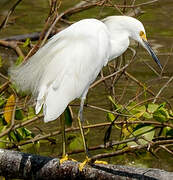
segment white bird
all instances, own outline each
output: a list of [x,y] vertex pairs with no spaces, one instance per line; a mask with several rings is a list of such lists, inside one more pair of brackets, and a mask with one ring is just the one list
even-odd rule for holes
[[[162,67],[157,57],[147,42],[145,30],[141,22],[134,18],[126,16],[110,16],[101,21],[94,19],[85,19],[75,23],[64,30],[55,35],[25,63],[18,67],[12,68],[9,71],[11,78],[23,91],[30,90],[36,99],[36,103],[35,110],[38,115],[43,105],[44,122],[48,122],[57,119],[64,111],[70,102],[77,98],[81,98],[81,103],[78,117],[82,120],[83,105],[90,85],[96,78],[103,67],[107,65],[108,61],[113,59],[125,52],[129,45],[130,39],[133,39],[139,42],[150,54],[162,70]],[[83,146],[86,148],[85,141]]]

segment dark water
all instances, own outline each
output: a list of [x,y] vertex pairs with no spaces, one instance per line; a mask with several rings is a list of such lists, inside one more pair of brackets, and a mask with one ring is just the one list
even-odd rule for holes
[[[169,76],[173,75],[173,54],[172,50],[173,46],[173,0],[163,0],[151,5],[145,6],[141,9],[146,12],[141,16],[139,18],[143,23],[146,29],[149,41],[151,42],[153,48],[158,55],[163,65],[167,62],[165,72]],[[48,0],[32,0],[30,1],[23,1],[16,9],[13,15],[10,17],[8,26],[4,29],[0,31],[0,38],[20,34],[30,33],[42,30],[48,10]],[[173,171],[173,157],[164,151],[159,151],[158,155],[159,159],[148,154],[142,153],[137,155],[129,154],[122,156],[114,157],[106,160],[111,163],[133,165],[145,167],[151,167],[164,169],[169,171]],[[145,51],[141,47],[138,50],[137,60],[132,64],[128,70],[138,79],[149,84],[150,83],[155,86],[153,88],[157,93],[161,85],[167,81],[165,79],[160,82],[153,80],[158,77],[145,65],[140,61],[144,60],[157,69],[154,63]],[[109,103],[107,99],[107,93],[103,85],[100,85],[89,92],[88,103],[90,104],[109,109]],[[109,15],[113,15],[118,13],[112,8],[102,8],[98,7],[75,15],[70,18],[71,21],[93,17],[98,18],[102,18]],[[39,154],[52,156],[56,156],[61,150],[61,136],[56,136],[58,144],[54,145],[43,142],[40,143]],[[86,120],[88,120],[90,124],[95,123],[107,122],[106,117],[106,113],[89,108],[85,108],[84,116]],[[103,144],[103,137],[106,129],[102,128],[97,128],[99,129],[90,130],[89,135],[87,135],[89,146],[94,146],[99,144]],[[4,60],[4,67],[1,71],[6,74],[6,68],[9,64],[9,62],[14,61],[17,57],[13,51],[14,50],[8,50],[0,47],[0,55]],[[59,129],[59,122],[56,121],[45,124],[40,121],[29,127],[35,132],[40,133],[35,127],[37,126],[41,128],[46,132],[48,132]],[[0,23],[13,3],[14,2],[8,0],[0,0]],[[126,82],[125,78],[116,86],[116,96],[121,95],[123,86]],[[77,1],[64,0],[61,11],[79,2]],[[167,98],[172,96],[173,88],[173,84],[170,84],[169,88],[164,91],[164,96]],[[126,100],[129,98],[132,93],[136,90],[133,83],[129,85],[132,87],[127,91]],[[84,158],[84,154],[73,155],[75,159],[81,160]],[[115,129],[112,137],[118,139],[119,133]],[[36,153],[36,149],[30,148],[30,152]],[[74,107],[74,112],[77,112],[78,107]],[[169,99],[171,103],[173,103],[173,99]],[[139,3],[144,1],[136,1]],[[76,101],[75,104],[80,102]]]

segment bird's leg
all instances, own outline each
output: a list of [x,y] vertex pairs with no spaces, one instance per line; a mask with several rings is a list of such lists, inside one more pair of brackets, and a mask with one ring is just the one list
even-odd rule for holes
[[84,121],[83,116],[83,109],[86,96],[86,94],[88,92],[83,93],[85,94],[84,97],[83,95],[81,99],[80,108],[78,114],[78,122],[82,138],[84,148],[86,156],[89,157],[90,156],[89,153],[85,138],[84,133],[83,126],[82,125]]
[[61,114],[60,119],[61,126],[62,140],[62,158],[60,159],[60,163],[61,165],[64,161],[68,160],[68,155],[66,153],[66,145],[65,130],[65,123],[63,118]]
[[83,117],[83,109],[85,98],[87,96],[83,96],[81,99],[80,110],[79,108],[78,117],[78,122],[82,138],[84,148],[86,156],[86,158],[84,162],[80,164],[79,165],[79,169],[81,172],[83,168],[90,160],[89,156],[90,157],[88,149],[85,138],[83,129],[82,124],[84,122]]
[[64,120],[63,115],[61,115],[60,118],[61,127],[62,139],[62,158],[60,159],[60,163],[61,165],[64,161],[71,160],[76,162],[76,160],[71,158],[69,158],[68,154],[66,152],[66,145],[65,130],[65,118]]
[[[82,138],[84,148],[86,156],[86,160],[85,158],[84,162],[80,163],[79,166],[79,170],[82,171],[82,170],[86,164],[90,163],[91,159],[91,157],[89,153],[85,138],[83,129],[82,124],[84,122],[83,115],[83,109],[86,96],[86,95],[88,91],[89,90],[85,91],[81,99],[80,108],[78,114],[78,122]],[[101,161],[97,161],[97,160],[93,163],[100,164],[107,164],[107,162]]]
[[[78,114],[78,122],[82,138],[83,142],[84,150],[85,150],[86,158],[83,162],[79,164],[79,170],[82,171],[82,170],[86,164],[90,163],[91,159],[91,157],[89,153],[85,138],[83,129],[82,124],[84,122],[83,115],[83,109],[86,96],[87,92],[86,91],[85,97],[84,95],[81,99],[80,108]],[[93,162],[96,164],[109,164],[105,161],[99,161],[97,160]]]

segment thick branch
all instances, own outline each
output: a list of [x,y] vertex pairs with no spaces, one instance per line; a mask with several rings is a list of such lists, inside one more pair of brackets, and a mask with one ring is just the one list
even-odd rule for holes
[[97,165],[85,166],[81,173],[78,168],[78,162],[70,161],[66,161],[60,165],[59,163],[59,159],[46,157],[35,155],[1,149],[0,150],[0,175],[9,178],[35,179],[36,180],[40,179],[44,180],[65,179],[88,179],[93,180],[98,179],[102,180],[103,179],[111,180],[114,179],[121,180],[128,179],[132,180],[135,179],[162,180],[169,179],[173,179],[173,173],[157,169],[148,169],[131,167],[116,165]]

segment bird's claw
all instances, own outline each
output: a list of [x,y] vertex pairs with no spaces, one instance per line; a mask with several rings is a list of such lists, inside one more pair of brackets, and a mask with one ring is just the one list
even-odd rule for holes
[[62,157],[60,160],[60,164],[64,163],[65,161],[69,160],[68,154],[66,154],[63,156]]
[[79,171],[82,171],[85,165],[89,163],[91,160],[87,155],[86,158],[82,163],[80,163],[78,167],[79,167]]
[[[93,160],[87,156],[86,155],[86,159],[81,163],[80,163],[78,167],[79,167],[79,171],[82,171],[86,164],[93,163],[91,161]],[[104,165],[108,164],[106,161],[102,161],[96,160],[95,159],[94,164],[106,164]]]
[[95,159],[94,164],[105,164],[105,165],[109,163],[105,161],[102,161],[96,160]]
[[60,160],[60,164],[64,163],[66,161],[70,160],[76,162],[76,160],[71,158],[69,158],[68,154],[66,154],[63,156],[62,157]]

